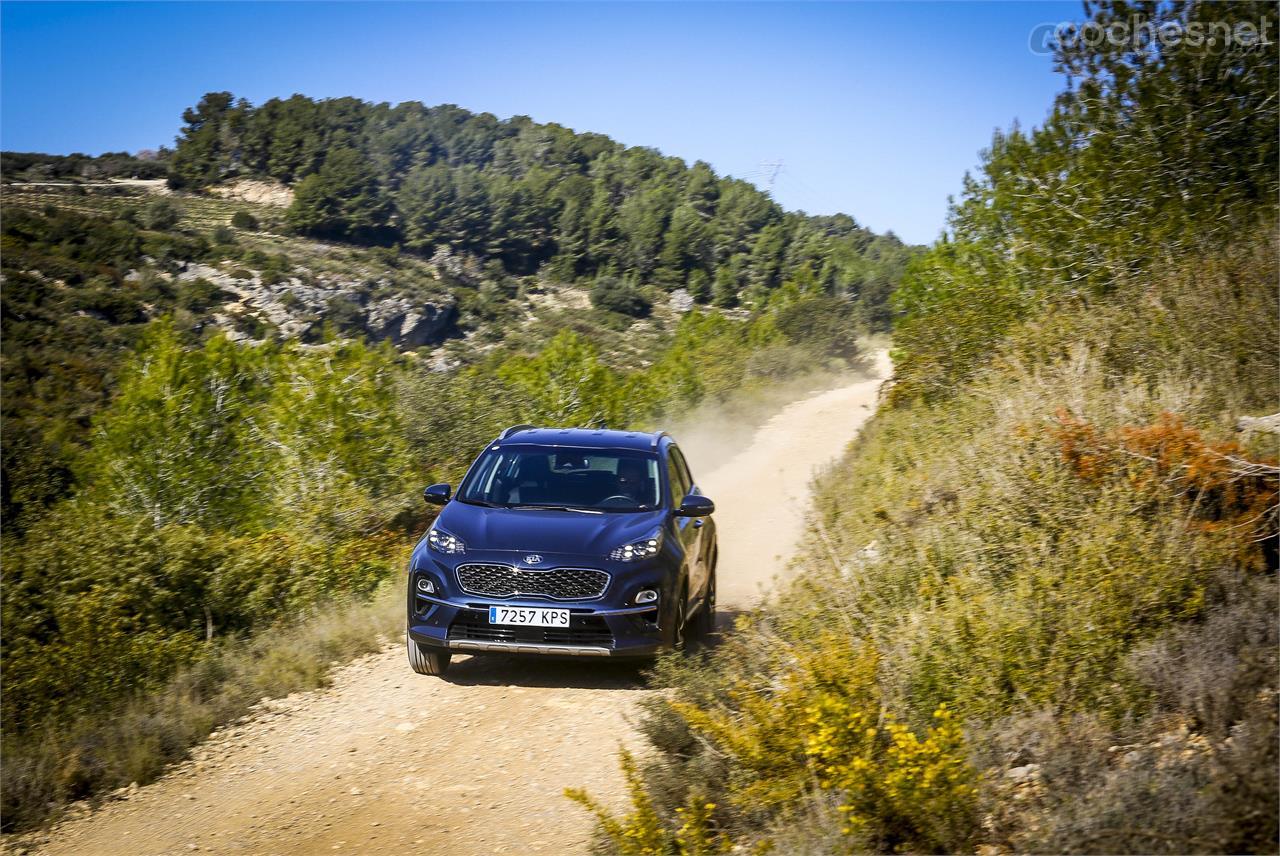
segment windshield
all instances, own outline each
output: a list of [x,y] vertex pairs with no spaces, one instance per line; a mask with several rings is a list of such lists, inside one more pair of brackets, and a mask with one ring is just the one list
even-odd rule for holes
[[653,455],[624,450],[579,449],[526,446],[509,446],[488,450],[472,468],[456,497],[463,502],[508,507],[544,507],[623,512],[652,510],[659,506],[658,458]]

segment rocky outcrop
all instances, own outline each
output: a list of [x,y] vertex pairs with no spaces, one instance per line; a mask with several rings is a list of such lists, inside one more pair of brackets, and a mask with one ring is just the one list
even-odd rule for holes
[[372,338],[389,340],[398,348],[410,349],[441,342],[451,329],[456,312],[456,306],[453,302],[429,303],[418,302],[405,297],[386,299],[374,302],[367,307],[366,318],[366,327]]
[[1280,413],[1258,417],[1244,416],[1239,418],[1236,425],[1236,430],[1242,433],[1261,433],[1280,434]]
[[236,341],[250,338],[237,328],[236,319],[250,315],[272,326],[283,339],[304,339],[314,337],[328,320],[335,322],[343,334],[364,334],[375,340],[387,340],[399,349],[407,350],[429,345],[438,345],[452,332],[457,313],[456,300],[452,295],[401,289],[399,293],[379,297],[379,292],[394,291],[386,281],[366,282],[295,276],[272,283],[263,282],[259,272],[239,270],[234,273],[206,264],[192,263],[174,277],[179,282],[204,279],[235,298],[213,315],[213,321]]
[[436,249],[429,262],[437,277],[442,278],[450,278],[466,284],[474,285],[479,283],[482,276],[480,259],[472,254],[459,252],[443,246]]
[[690,292],[684,288],[679,288],[670,293],[669,299],[669,306],[674,311],[683,314],[691,311],[694,305],[694,299]]
[[282,183],[264,179],[239,179],[228,183],[209,188],[208,192],[215,196],[257,204],[281,207],[287,207],[293,202],[293,190]]

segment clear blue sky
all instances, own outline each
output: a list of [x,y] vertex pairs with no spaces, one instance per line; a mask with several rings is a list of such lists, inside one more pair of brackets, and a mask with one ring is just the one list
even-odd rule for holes
[[930,242],[943,226],[946,202],[998,126],[1039,124],[1061,84],[1048,59],[1028,50],[1028,33],[1037,23],[1081,18],[1078,3],[735,4],[615,3],[85,3],[4,2],[0,9],[0,145],[7,150],[96,153],[171,144],[183,110],[207,91],[228,90],[255,103],[299,92],[316,98],[352,95],[375,101],[449,103],[506,117],[517,114],[610,135],[628,145],[646,145],[763,184],[761,162],[784,162],[772,193],[784,206],[821,214],[842,210],[878,231],[891,229],[910,241]]

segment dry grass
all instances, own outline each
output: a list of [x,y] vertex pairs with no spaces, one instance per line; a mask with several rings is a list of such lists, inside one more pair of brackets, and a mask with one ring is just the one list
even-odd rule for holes
[[403,595],[398,579],[384,585],[369,602],[327,604],[295,624],[275,627],[248,640],[224,642],[193,666],[176,674],[162,691],[126,700],[116,710],[78,719],[19,740],[6,738],[4,745],[3,786],[3,818],[5,831],[29,828],[55,820],[74,801],[99,797],[134,782],[144,784],[160,776],[167,766],[186,757],[191,747],[220,725],[245,715],[256,702],[324,685],[333,666],[378,649],[402,631]]

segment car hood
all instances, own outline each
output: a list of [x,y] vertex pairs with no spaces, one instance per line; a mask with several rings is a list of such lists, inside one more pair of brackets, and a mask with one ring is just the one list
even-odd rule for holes
[[618,546],[644,538],[662,524],[665,512],[660,510],[645,512],[614,512],[597,514],[548,510],[491,508],[467,505],[456,501],[449,503],[442,511],[435,524],[464,541],[469,552],[511,551],[569,555],[588,555],[602,558]]

